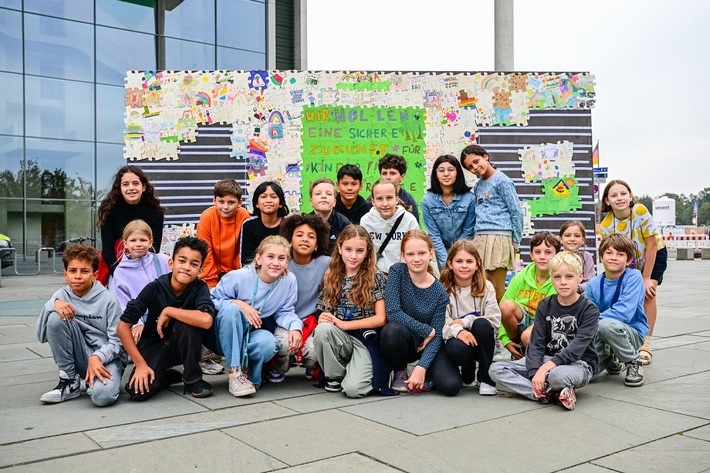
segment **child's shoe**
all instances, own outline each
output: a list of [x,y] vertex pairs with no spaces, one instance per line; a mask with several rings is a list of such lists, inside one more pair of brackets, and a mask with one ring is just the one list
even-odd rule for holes
[[557,397],[559,405],[563,407],[568,410],[574,410],[576,403],[576,392],[574,387],[570,386],[562,389]]
[[480,382],[479,389],[479,395],[486,396],[494,396],[498,394],[496,387],[490,385],[484,382]]
[[329,392],[341,392],[342,390],[341,380],[331,379],[327,379],[325,385],[325,390]]
[[274,383],[280,383],[284,381],[285,379],[285,374],[279,372],[275,370],[271,370],[268,375],[268,378],[269,382]]
[[209,383],[203,380],[201,380],[189,385],[185,385],[184,394],[190,392],[191,395],[196,398],[205,398],[211,396],[213,393],[213,386]]
[[626,386],[633,387],[638,387],[644,384],[644,380],[643,369],[641,360],[637,358],[637,359],[629,363],[627,367],[627,371],[626,376],[624,382]]
[[252,382],[248,379],[247,374],[240,370],[230,373],[229,382],[229,392],[236,397],[242,397],[256,393],[256,388]]
[[615,355],[613,355],[610,363],[607,367],[606,370],[608,374],[612,375],[616,375],[620,374],[623,369],[624,369],[625,365],[617,359]]
[[81,379],[79,375],[75,375],[73,379],[66,377],[62,377],[62,374],[67,375],[61,371],[58,385],[52,390],[42,395],[39,401],[46,403],[58,403],[79,397],[81,393],[80,387],[81,383]]
[[394,373],[393,379],[390,386],[393,391],[404,393],[408,392],[409,388],[406,382],[410,375],[407,369],[396,371]]
[[312,367],[308,368],[306,368],[304,376],[306,380],[317,380],[320,376],[320,366],[317,364]]

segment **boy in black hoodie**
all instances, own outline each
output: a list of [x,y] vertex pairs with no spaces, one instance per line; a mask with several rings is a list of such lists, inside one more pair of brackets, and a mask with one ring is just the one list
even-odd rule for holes
[[363,175],[360,169],[357,165],[349,164],[345,164],[337,171],[337,184],[339,193],[336,199],[335,210],[345,216],[351,223],[359,225],[362,217],[369,212],[373,206],[358,194],[362,188]]
[[[126,386],[126,390],[132,400],[141,401],[148,399],[171,384],[178,382],[182,378],[185,388],[185,393],[190,392],[193,397],[209,397],[214,391],[210,384],[202,380],[202,372],[199,365],[201,348],[204,334],[212,325],[215,313],[208,286],[203,280],[197,278],[208,250],[207,243],[194,237],[184,237],[176,242],[172,259],[168,263],[171,271],[148,284],[135,299],[129,301],[118,325],[117,332],[126,351],[135,363],[135,367]],[[136,346],[130,329],[148,310],[148,314],[142,336]],[[185,367],[182,375],[168,368],[181,364]]]

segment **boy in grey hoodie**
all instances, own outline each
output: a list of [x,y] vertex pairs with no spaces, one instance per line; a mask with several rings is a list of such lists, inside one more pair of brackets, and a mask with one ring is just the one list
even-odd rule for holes
[[87,246],[75,244],[63,253],[64,275],[67,286],[57,291],[45,305],[37,321],[36,336],[41,343],[48,342],[54,359],[59,369],[59,384],[40,398],[43,403],[57,403],[79,397],[82,390],[82,379],[88,386],[87,392],[96,406],[105,406],[115,403],[119,396],[121,379],[127,359],[115,330],[121,315],[120,305],[113,295],[96,280],[99,262],[98,250]]

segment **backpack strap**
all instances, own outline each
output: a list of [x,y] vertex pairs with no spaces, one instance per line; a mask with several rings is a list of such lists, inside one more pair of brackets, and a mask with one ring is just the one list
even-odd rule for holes
[[394,232],[396,231],[404,216],[404,213],[402,213],[395,222],[393,226],[386,236],[386,237],[382,244],[377,252],[377,257],[378,259],[382,257],[382,254],[385,249],[393,236]]

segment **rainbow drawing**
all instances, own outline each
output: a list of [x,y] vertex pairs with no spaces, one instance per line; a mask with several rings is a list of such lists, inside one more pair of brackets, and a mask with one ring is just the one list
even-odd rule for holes
[[280,111],[274,111],[270,114],[269,118],[269,122],[272,123],[284,123],[284,119],[283,116]]
[[212,105],[211,103],[211,99],[210,95],[206,92],[202,91],[200,91],[196,93],[195,98],[195,104],[198,105],[206,106],[208,107]]

